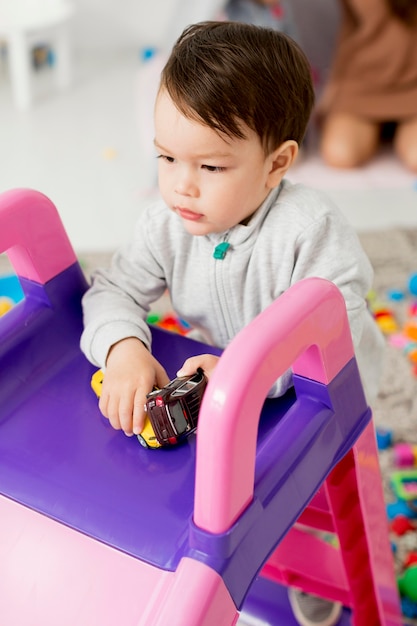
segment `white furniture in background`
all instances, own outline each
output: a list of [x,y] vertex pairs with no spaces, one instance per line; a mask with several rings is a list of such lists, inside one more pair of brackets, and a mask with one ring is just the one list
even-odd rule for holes
[[54,68],[57,86],[61,88],[66,88],[70,84],[71,70],[69,32],[69,23],[74,11],[72,4],[66,0],[0,0],[0,39],[5,41],[7,48],[7,57],[14,101],[17,109],[26,110],[30,108],[33,100],[32,77],[32,51],[34,46],[41,44],[47,44],[54,52]]

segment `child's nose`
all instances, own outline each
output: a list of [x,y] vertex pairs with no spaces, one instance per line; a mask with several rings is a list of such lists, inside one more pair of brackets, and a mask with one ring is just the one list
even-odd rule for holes
[[184,168],[180,173],[179,171],[175,184],[175,192],[181,195],[192,196],[196,196],[198,193],[198,187],[196,182],[195,177],[192,172]]

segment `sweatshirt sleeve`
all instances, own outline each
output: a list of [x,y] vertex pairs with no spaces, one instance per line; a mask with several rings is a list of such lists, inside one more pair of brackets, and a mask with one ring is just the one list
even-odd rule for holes
[[[324,212],[299,231],[294,243],[294,255],[291,281],[291,285],[307,277],[321,277],[332,281],[340,290],[344,298],[356,356],[365,390],[369,402],[374,399],[378,391],[383,353],[383,338],[367,307],[366,297],[372,285],[373,277],[373,269],[361,245],[357,234],[342,214],[337,211]],[[291,385],[291,376],[288,371],[275,385],[269,395],[280,395]]]
[[116,342],[128,337],[137,337],[150,349],[151,338],[146,319],[151,304],[162,295],[166,287],[166,283],[161,263],[157,260],[152,242],[152,233],[149,224],[149,213],[145,212],[138,221],[131,242],[114,255],[109,268],[97,270],[93,275],[91,285],[82,299],[84,330],[81,337],[81,348],[85,355],[94,364],[104,368],[109,350]]
[[314,276],[325,278],[333,282],[340,290],[344,297],[354,345],[357,350],[361,341],[365,320],[369,315],[366,302],[367,295],[372,286],[373,274],[372,267],[361,245],[356,233],[340,214],[328,214],[314,222],[300,234],[296,243],[294,269],[292,279],[292,285],[305,277]]
[[369,260],[362,247],[356,233],[343,216],[336,213],[333,217],[329,215],[310,226],[299,236],[293,278],[295,282],[306,276],[319,276],[332,281],[340,290],[344,298],[357,362],[368,403],[372,403],[376,398],[380,384],[384,351],[384,339],[368,308],[366,298],[372,286],[373,270]]

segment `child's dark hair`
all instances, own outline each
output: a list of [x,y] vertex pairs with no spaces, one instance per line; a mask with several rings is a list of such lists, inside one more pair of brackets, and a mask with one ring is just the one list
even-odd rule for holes
[[314,91],[309,63],[299,46],[285,34],[269,29],[236,22],[204,22],[187,27],[176,43],[162,73],[161,88],[166,89],[175,106],[187,117],[201,121],[210,127],[231,137],[244,138],[243,123],[258,134],[266,154],[270,153],[284,141],[291,139],[301,143],[304,136],[314,102]]

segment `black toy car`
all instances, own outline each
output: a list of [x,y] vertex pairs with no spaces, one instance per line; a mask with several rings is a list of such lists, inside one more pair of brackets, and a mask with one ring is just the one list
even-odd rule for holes
[[[155,389],[147,395],[145,410],[147,415],[142,432],[138,435],[138,439],[143,446],[149,448],[169,447],[177,444],[196,429],[201,401],[207,384],[207,379],[200,367],[196,373],[190,376],[175,378],[161,389]],[[102,370],[97,370],[91,379],[91,386],[99,398],[104,375]]]
[[[195,374],[191,376],[175,378],[162,389],[155,389],[147,395],[147,401],[145,407],[152,428],[153,434],[160,446],[168,446],[175,445],[181,440],[196,430],[201,401],[207,384],[207,379],[200,367]],[[138,437],[143,446],[156,448],[154,440],[150,440],[146,424],[144,429]]]

